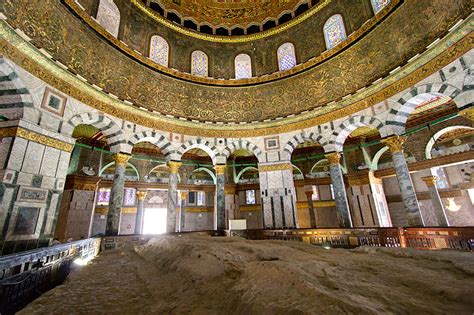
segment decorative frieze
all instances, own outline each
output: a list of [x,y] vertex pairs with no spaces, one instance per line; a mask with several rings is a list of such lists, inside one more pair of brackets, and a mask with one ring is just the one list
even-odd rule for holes
[[293,167],[291,163],[278,163],[280,164],[263,165],[259,165],[259,171],[262,172],[270,172],[277,171],[292,170],[293,168]]

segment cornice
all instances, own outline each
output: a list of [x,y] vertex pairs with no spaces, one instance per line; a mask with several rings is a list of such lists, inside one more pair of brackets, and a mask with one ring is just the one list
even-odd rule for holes
[[473,18],[469,17],[458,28],[416,59],[386,78],[352,96],[313,111],[280,120],[239,125],[233,124],[207,124],[182,120],[168,117],[132,106],[105,93],[98,90],[88,83],[83,81],[50,59],[12,30],[4,20],[0,21],[0,52],[32,74],[72,97],[98,110],[113,116],[154,129],[189,135],[208,137],[226,137],[230,138],[251,137],[284,133],[307,128],[345,117],[374,105],[414,85],[419,81],[460,57],[471,49],[474,36],[473,31]]
[[38,133],[30,130],[25,129],[21,127],[8,127],[6,128],[0,128],[0,138],[5,137],[20,137],[26,140],[32,141],[41,144],[67,152],[71,152],[74,148],[74,144],[67,143]]

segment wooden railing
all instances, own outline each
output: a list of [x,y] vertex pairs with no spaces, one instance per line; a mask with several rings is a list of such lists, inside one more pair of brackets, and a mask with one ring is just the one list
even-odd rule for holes
[[100,248],[101,238],[93,238],[74,242],[47,247],[10,255],[0,257],[0,314],[13,314],[37,297],[48,290],[63,282],[71,270],[73,260],[86,261],[92,258],[98,254]]
[[281,230],[247,230],[245,234],[248,239],[261,240],[287,240],[300,241],[311,244],[334,247],[351,248],[359,246],[394,247],[408,247],[418,249],[453,249],[469,251],[474,251],[474,227],[457,227],[437,228],[367,228],[361,229],[355,228],[351,229],[335,228],[305,229]]

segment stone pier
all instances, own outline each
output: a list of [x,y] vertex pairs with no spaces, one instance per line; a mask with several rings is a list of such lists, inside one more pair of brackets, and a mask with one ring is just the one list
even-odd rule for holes
[[176,226],[176,210],[178,195],[177,196],[178,173],[179,169],[182,164],[181,162],[173,161],[168,161],[168,165],[170,173],[169,176],[168,192],[167,215],[167,227],[166,232],[169,233],[175,232]]
[[449,224],[444,207],[441,200],[438,189],[436,185],[437,177],[435,176],[428,176],[420,178],[426,183],[429,190],[430,196],[432,200],[433,207],[437,220],[439,226],[444,227],[450,226]]
[[316,215],[314,211],[313,198],[312,200],[313,192],[311,191],[306,191],[305,193],[307,198],[309,214],[310,222],[310,227],[312,228],[316,228]]
[[110,195],[109,209],[107,217],[107,221],[105,234],[108,236],[114,236],[118,235],[120,223],[121,210],[123,202],[124,187],[125,179],[125,172],[128,161],[132,156],[127,154],[121,153],[114,154],[115,166],[115,170],[113,182]]
[[336,207],[338,214],[339,223],[341,227],[352,227],[352,225],[347,197],[344,180],[340,163],[341,154],[337,152],[326,154],[326,158],[327,158],[330,164],[330,172],[331,180],[333,185]]
[[226,165],[215,165],[216,175],[216,195],[215,228],[218,231],[224,231],[226,226],[225,211],[225,171]]
[[136,196],[137,194],[137,210],[136,217],[135,230],[135,234],[141,234],[143,233],[144,213],[144,201],[146,197],[147,193],[147,191],[137,191]]
[[392,157],[396,175],[399,185],[401,194],[405,208],[407,222],[408,226],[422,226],[424,225],[415,191],[403,151],[403,145],[407,138],[400,136],[392,136],[381,141],[381,142],[389,147]]

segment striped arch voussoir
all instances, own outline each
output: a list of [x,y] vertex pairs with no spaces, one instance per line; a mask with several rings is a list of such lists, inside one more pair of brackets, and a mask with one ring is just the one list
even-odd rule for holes
[[232,153],[238,150],[239,150],[243,149],[253,153],[257,158],[259,162],[263,162],[264,160],[264,155],[262,151],[254,144],[253,143],[246,140],[239,140],[231,143],[224,149],[220,155],[221,156],[225,157],[226,161]]
[[177,150],[177,156],[181,159],[183,154],[189,150],[195,148],[197,148],[201,149],[207,153],[208,153],[212,160],[215,165],[216,161],[216,160],[219,155],[219,151],[217,149],[213,144],[206,140],[198,138],[198,139],[189,140],[181,145]]
[[342,123],[338,126],[331,136],[330,142],[333,147],[333,150],[338,151],[342,151],[343,145],[347,137],[356,129],[360,127],[369,126],[376,128],[380,132],[382,137],[385,136],[384,131],[384,125],[381,121],[374,117],[364,116],[353,116]]
[[320,144],[320,145],[324,147],[328,145],[328,141],[321,135],[318,135],[313,132],[309,133],[301,133],[296,135],[290,139],[287,143],[284,148],[284,151],[288,154],[288,158],[290,158],[292,153],[298,146],[299,145],[309,141]]
[[155,131],[149,130],[134,134],[127,142],[127,146],[131,152],[135,144],[146,141],[151,143],[157,146],[164,155],[165,157],[169,157],[171,154],[176,153],[172,145],[165,136]]

